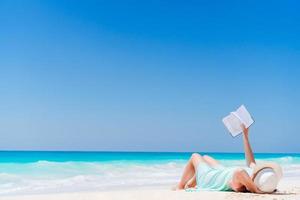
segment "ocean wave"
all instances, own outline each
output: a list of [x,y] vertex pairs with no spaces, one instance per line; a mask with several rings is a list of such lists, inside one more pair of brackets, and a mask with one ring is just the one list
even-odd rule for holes
[[34,163],[13,164],[1,163],[0,168],[0,194],[19,194],[36,193],[55,192],[78,191],[107,189],[108,188],[113,189],[122,186],[143,186],[159,184],[168,184],[173,185],[178,179],[184,166],[183,163],[170,162],[161,164],[108,163],[86,162],[59,162],[39,161]]
[[[279,164],[283,165],[300,164],[300,157],[284,156],[280,157],[265,157],[261,158],[261,157],[256,158],[257,161],[259,162],[263,162],[267,161],[276,162]],[[245,163],[245,159],[237,159],[233,160],[229,159],[220,159],[221,162],[225,165],[244,165]]]

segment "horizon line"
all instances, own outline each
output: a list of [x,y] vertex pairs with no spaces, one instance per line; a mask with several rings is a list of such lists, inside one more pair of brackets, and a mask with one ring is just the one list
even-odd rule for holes
[[[98,150],[92,151],[94,150],[0,150],[0,152],[59,152],[64,153],[62,152],[69,153],[175,153],[197,153],[206,154],[204,153],[213,154],[244,154],[244,152],[233,152],[225,151],[227,152],[211,151],[112,151],[114,150],[110,151],[105,150],[105,151]],[[296,153],[298,152],[254,152],[254,154],[300,154],[300,152]]]

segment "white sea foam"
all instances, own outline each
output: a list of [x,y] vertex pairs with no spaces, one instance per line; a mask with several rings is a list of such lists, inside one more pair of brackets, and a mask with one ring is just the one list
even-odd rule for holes
[[107,163],[85,162],[51,162],[43,161],[41,162],[22,164],[0,164],[0,170],[4,173],[0,173],[0,194],[13,194],[42,193],[55,192],[78,191],[93,190],[116,189],[120,187],[142,186],[174,184],[178,179],[184,165],[182,162],[177,163],[173,162],[160,164]]
[[[160,185],[164,185],[170,187],[174,185],[179,180],[186,161],[178,160],[174,160],[169,162],[116,162],[58,162],[41,161],[33,163],[0,163],[0,195],[39,193],[66,192],[72,191],[109,190],[120,189],[126,187],[131,187]],[[295,164],[290,158],[279,159],[274,159],[282,164],[284,172],[284,179],[300,179],[300,164]],[[243,165],[245,160],[220,160],[224,165]]]

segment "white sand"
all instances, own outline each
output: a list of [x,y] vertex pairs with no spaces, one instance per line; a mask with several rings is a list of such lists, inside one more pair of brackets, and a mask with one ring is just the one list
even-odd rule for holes
[[0,200],[144,200],[168,199],[177,200],[217,200],[221,199],[230,200],[237,200],[241,199],[254,200],[296,200],[300,200],[300,180],[295,181],[286,181],[280,184],[276,193],[272,194],[263,194],[265,195],[257,194],[246,193],[224,192],[194,192],[176,191],[172,191],[168,189],[156,188],[147,188],[127,189],[119,191],[93,192],[83,192],[61,193],[47,194],[27,195],[5,196],[0,197]]

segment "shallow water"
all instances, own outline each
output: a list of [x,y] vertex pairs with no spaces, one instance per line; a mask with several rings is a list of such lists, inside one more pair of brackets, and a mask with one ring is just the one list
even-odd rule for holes
[[[171,187],[177,182],[181,175],[183,168],[191,153],[140,153],[118,152],[9,152],[0,152],[0,193],[1,195],[62,192],[78,191],[109,190],[121,189],[125,187],[151,186],[158,185]],[[255,154],[258,162],[266,160],[278,162],[282,165],[284,172],[284,179],[300,179],[300,154]],[[245,163],[243,154],[215,153],[208,153],[217,159],[226,166],[244,165]]]

